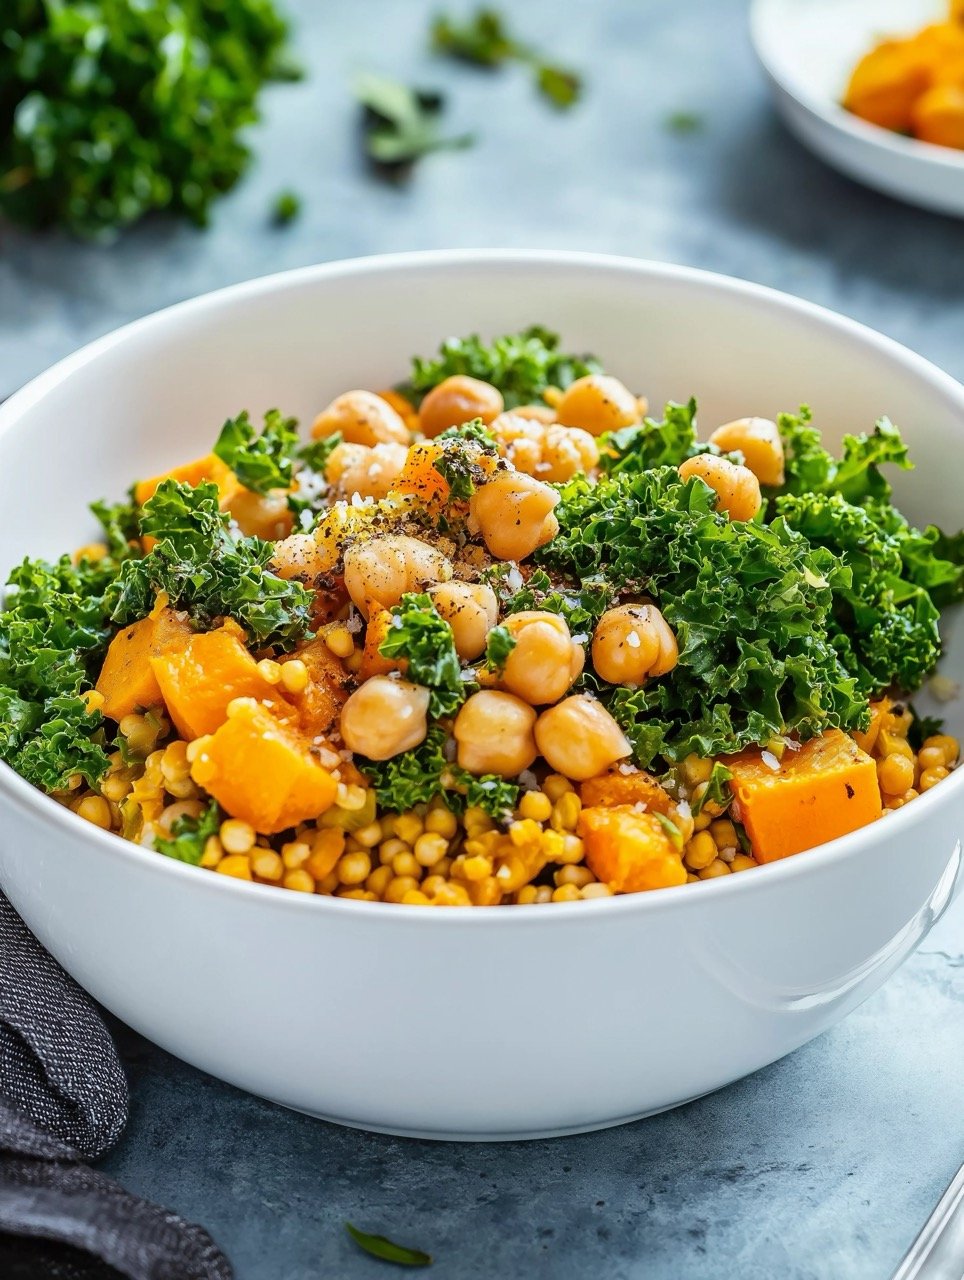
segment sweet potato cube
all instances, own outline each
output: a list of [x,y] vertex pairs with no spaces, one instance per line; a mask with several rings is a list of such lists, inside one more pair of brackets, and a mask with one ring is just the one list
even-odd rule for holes
[[731,784],[736,804],[734,815],[744,823],[757,861],[770,862],[796,854],[851,832],[881,817],[882,805],[874,760],[848,735],[838,730],[829,730],[802,745],[798,751],[787,750],[775,770],[759,749],[748,750],[725,761],[733,775]]
[[307,738],[252,698],[236,700],[223,724],[204,742],[192,765],[193,780],[211,794],[231,816],[249,822],[259,833],[274,834],[321,815],[333,804],[339,783],[313,758]]
[[205,481],[212,481],[220,486],[234,476],[229,468],[212,453],[178,466],[155,476],[138,482],[134,488],[134,497],[137,504],[143,506],[156,492],[161,483],[170,479],[194,487]]
[[444,503],[449,493],[449,485],[442,475],[435,469],[434,463],[443,456],[443,446],[431,441],[421,441],[412,445],[409,449],[406,461],[395,485],[397,492],[413,495],[426,504],[437,503]]
[[267,703],[283,718],[294,714],[277,687],[266,680],[240,638],[243,634],[237,624],[227,623],[217,630],[193,636],[182,650],[151,659],[151,664],[169,714],[182,737],[188,740],[213,732],[225,722],[228,705],[236,698],[254,698]]
[[160,706],[164,700],[152,664],[152,659],[181,652],[191,640],[192,632],[186,622],[180,620],[172,610],[164,608],[120,631],[111,641],[95,686],[105,698],[102,711],[105,716],[116,721],[137,710]]
[[337,718],[348,695],[348,676],[341,662],[328,648],[323,639],[317,639],[281,658],[282,663],[296,659],[304,663],[308,671],[308,683],[304,691],[298,694],[287,692],[285,696],[297,710],[300,729],[311,740],[325,734]]
[[584,842],[586,863],[595,876],[617,893],[631,893],[685,884],[687,874],[679,851],[675,848],[667,832],[654,814],[639,811],[628,804],[612,807],[592,807],[581,810],[578,831]]
[[585,808],[643,805],[650,812],[668,814],[672,806],[672,799],[652,775],[642,770],[625,773],[617,769],[584,781],[580,787],[580,797]]
[[393,612],[373,602],[370,608],[362,660],[358,672],[359,681],[364,681],[376,675],[383,675],[395,670],[404,671],[407,666],[406,660],[396,661],[381,654],[380,647],[387,637],[392,626]]

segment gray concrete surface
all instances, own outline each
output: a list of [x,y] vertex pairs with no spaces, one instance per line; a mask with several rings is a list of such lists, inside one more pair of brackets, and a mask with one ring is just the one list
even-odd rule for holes
[[[624,253],[708,267],[788,290],[863,319],[964,378],[964,224],[915,211],[852,185],[803,151],[776,123],[748,47],[743,0],[527,0],[512,7],[517,28],[587,72],[587,101],[569,116],[555,116],[537,100],[523,70],[491,75],[434,61],[423,50],[430,2],[288,0],[309,79],[268,93],[265,123],[251,135],[258,157],[246,181],[219,205],[207,233],[156,220],[107,249],[0,230],[0,396],[92,337],[168,303],[257,274],[354,254],[445,246],[567,247]],[[889,985],[834,1032],[744,1082],[676,1112],[615,1131],[536,1144],[458,1147],[392,1139],[337,1129],[242,1095],[121,1030],[136,1099],[128,1133],[104,1166],[128,1185],[208,1225],[235,1263],[239,1280],[357,1280],[389,1274],[385,1266],[360,1254],[342,1232],[345,1218],[434,1252],[437,1280],[498,1276],[570,1280],[885,1279],[964,1155],[964,909],[959,905]],[[366,67],[451,90],[450,128],[479,130],[476,149],[430,158],[404,187],[375,182],[360,159],[347,81]],[[269,206],[277,191],[291,185],[304,196],[304,215],[286,230],[269,227]],[[681,136],[665,123],[677,111],[699,113],[703,128]],[[557,1000],[561,1017],[579,1017],[549,981],[533,998]]]

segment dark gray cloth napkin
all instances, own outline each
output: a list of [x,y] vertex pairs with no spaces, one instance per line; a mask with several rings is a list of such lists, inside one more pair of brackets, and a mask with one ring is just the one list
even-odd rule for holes
[[206,1231],[169,1211],[135,1196],[84,1163],[102,1156],[120,1137],[128,1116],[128,1085],[113,1042],[93,1002],[40,945],[0,893],[0,1275],[11,1280],[105,1280],[120,1276],[135,1280],[232,1280],[232,1268]]

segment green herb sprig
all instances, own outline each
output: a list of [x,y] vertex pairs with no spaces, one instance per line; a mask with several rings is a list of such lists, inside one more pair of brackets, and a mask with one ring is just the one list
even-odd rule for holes
[[536,86],[544,98],[556,108],[564,110],[574,106],[582,94],[582,77],[574,71],[548,60],[540,53],[511,34],[502,15],[495,9],[481,8],[463,22],[445,15],[435,18],[431,33],[432,45],[436,52],[484,67],[495,68],[513,61],[528,65],[534,72]]
[[432,151],[465,149],[475,141],[472,134],[445,136],[440,132],[439,119],[445,103],[443,95],[434,91],[416,89],[387,77],[366,73],[355,79],[354,95],[363,108],[363,128],[366,154],[372,163],[388,170],[403,170]]

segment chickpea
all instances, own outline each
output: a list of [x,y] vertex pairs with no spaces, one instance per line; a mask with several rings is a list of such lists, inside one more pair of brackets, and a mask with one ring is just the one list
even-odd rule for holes
[[476,584],[459,581],[450,581],[430,588],[429,593],[439,614],[452,628],[456,651],[462,660],[471,661],[480,656],[486,648],[487,635],[498,619],[498,603],[492,588],[483,583]]
[[612,376],[601,374],[591,374],[575,380],[563,394],[555,407],[557,421],[567,426],[583,428],[594,436],[635,424],[640,420],[639,405],[636,398],[621,381]]
[[558,523],[552,512],[559,500],[559,493],[529,475],[514,471],[499,471],[485,484],[475,490],[470,500],[470,515],[481,534],[490,553],[501,560],[521,560],[552,539],[558,531]]
[[333,563],[318,545],[312,535],[302,533],[291,535],[276,543],[273,549],[270,564],[271,569],[280,577],[287,580],[298,579],[309,581],[327,572],[333,567]]
[[427,731],[427,713],[430,695],[427,689],[409,682],[378,675],[369,679],[350,696],[342,708],[340,722],[342,739],[349,749],[375,760],[385,760],[418,746],[425,738]]
[[326,480],[345,498],[357,493],[363,497],[384,498],[393,487],[406,462],[408,451],[405,445],[392,442],[380,443],[370,447],[346,442],[337,446],[330,455],[325,470]]
[[500,444],[502,452],[515,469],[552,483],[563,483],[579,472],[589,473],[596,467],[599,457],[598,446],[590,433],[580,428],[563,426],[527,416],[520,410],[500,414],[490,425],[490,430]]
[[581,781],[603,773],[619,760],[631,755],[632,747],[617,723],[600,702],[586,694],[570,696],[542,713],[536,722],[535,737],[539,751],[552,769],[570,779]]
[[318,415],[312,427],[312,437],[324,438],[340,432],[345,442],[369,446],[391,442],[407,445],[411,435],[398,412],[380,396],[368,391],[354,390],[345,393],[334,400]]
[[345,553],[344,564],[345,586],[353,601],[366,617],[371,601],[388,608],[397,603],[405,593],[421,589],[429,584],[451,580],[453,569],[451,563],[441,552],[418,539],[405,535],[385,535],[354,543]]
[[512,410],[513,414],[524,419],[533,420],[548,425],[557,422],[555,410],[550,406],[542,404],[520,405]]
[[710,436],[710,442],[724,452],[738,451],[743,455],[745,466],[750,469],[761,483],[770,486],[783,485],[785,478],[785,460],[783,444],[777,425],[771,420],[753,417],[736,420],[718,427]]
[[506,661],[501,678],[506,688],[532,705],[541,705],[556,702],[563,697],[582,670],[586,654],[582,646],[572,641],[567,623],[558,615],[543,611],[523,611],[508,617],[503,624],[516,641]]
[[488,690],[482,690],[470,696],[460,710],[453,726],[453,733],[458,745],[458,764],[475,775],[490,774],[513,777],[533,764],[538,753],[533,733],[537,715],[528,704],[510,693]]
[[422,402],[419,413],[419,426],[424,435],[432,439],[451,426],[458,426],[477,418],[488,424],[501,413],[504,407],[504,400],[498,389],[487,383],[465,375],[456,375],[446,379],[430,391]]
[[679,475],[686,481],[695,475],[705,482],[717,495],[717,509],[726,513],[730,519],[746,521],[752,519],[759,510],[762,500],[759,481],[750,469],[711,454],[702,454],[688,459],[679,466]]
[[592,640],[592,659],[596,672],[603,680],[613,684],[641,684],[648,678],[665,674],[675,666],[678,659],[678,648],[675,636],[658,608],[650,604],[628,604],[607,610],[599,620]]

